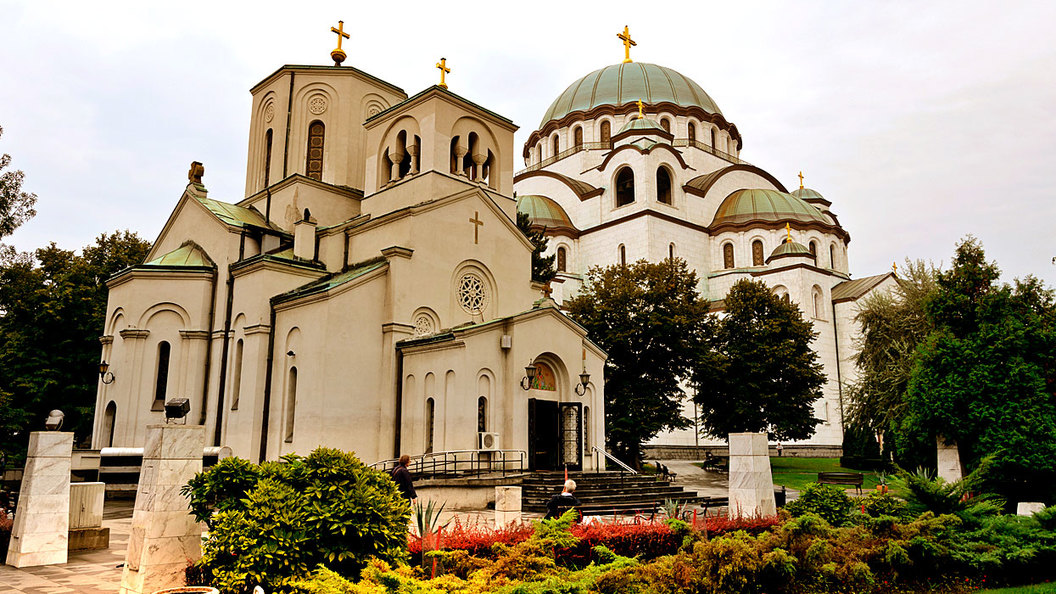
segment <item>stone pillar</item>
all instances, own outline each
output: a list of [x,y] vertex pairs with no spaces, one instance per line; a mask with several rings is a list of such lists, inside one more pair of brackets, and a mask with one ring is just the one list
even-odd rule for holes
[[748,516],[769,516],[776,513],[776,506],[771,469],[769,461],[767,435],[763,433],[729,433],[729,517]]
[[948,441],[941,435],[936,437],[937,445],[937,471],[938,477],[952,483],[961,480],[963,476],[958,447],[954,441]]
[[73,432],[31,432],[25,468],[7,555],[7,564],[20,568],[24,567],[67,563],[68,550],[71,458],[73,442]]
[[415,175],[419,173],[419,147],[415,144],[409,144],[406,148],[407,153],[410,155],[410,168],[409,175]]
[[1042,502],[1018,502],[1017,507],[1017,516],[1031,516],[1045,509],[1045,504]]
[[187,499],[180,494],[180,489],[197,473],[202,472],[202,454],[205,443],[205,428],[200,425],[180,425],[167,424],[149,426],[138,487],[120,594],[148,594],[158,590],[184,585],[184,571],[188,562],[197,560],[201,555],[201,527],[190,514]]
[[480,181],[484,179],[484,165],[487,159],[487,153],[483,154],[472,154],[471,159],[474,165],[472,181]]
[[495,529],[501,529],[511,524],[520,522],[522,509],[522,488],[518,486],[495,486]]

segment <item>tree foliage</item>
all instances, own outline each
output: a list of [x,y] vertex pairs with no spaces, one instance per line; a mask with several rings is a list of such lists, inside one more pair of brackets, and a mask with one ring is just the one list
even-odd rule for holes
[[518,212],[516,222],[518,227],[534,246],[532,254],[532,281],[543,283],[549,283],[556,274],[555,265],[555,256],[542,256],[547,247],[548,241],[545,235],[545,230],[532,230],[530,218],[527,213]]
[[962,460],[973,466],[986,456],[993,455],[992,486],[1008,498],[1018,500],[1056,497],[1056,306],[1052,292],[1031,276],[1010,285],[1000,283],[997,264],[987,261],[981,244],[970,236],[958,245],[951,269],[938,275],[937,288],[923,304],[933,328],[920,346],[906,394],[908,413],[902,425],[904,432],[925,434],[933,441],[936,434],[958,442]]
[[142,262],[150,245],[133,233],[126,231],[100,236],[80,254],[58,248],[54,243],[31,254],[17,252],[8,246],[0,256],[0,369],[0,399],[8,405],[0,407],[0,448],[11,454],[24,449],[29,430],[40,429],[49,409],[61,409],[66,415],[64,429],[74,431],[79,441],[90,432],[98,377],[99,336],[103,327],[107,298],[106,279],[119,270]]
[[589,337],[608,352],[605,368],[606,432],[609,447],[619,458],[639,463],[641,443],[663,430],[686,427],[690,422],[680,414],[684,395],[679,383],[689,378],[700,343],[710,328],[707,307],[696,292],[697,278],[682,259],[667,259],[658,263],[640,261],[624,266],[594,267],[589,271],[583,292],[567,303],[568,314],[587,329]]
[[701,353],[693,378],[704,433],[724,439],[731,432],[769,432],[772,438],[780,440],[806,439],[811,436],[820,420],[813,417],[813,404],[822,394],[821,390],[826,380],[816,353],[809,347],[815,336],[810,322],[805,321],[796,305],[777,296],[764,283],[742,280],[734,284],[725,298],[725,316],[720,319]]
[[[34,216],[36,212],[33,208],[38,198],[35,194],[22,191],[24,174],[21,170],[3,171],[10,165],[11,156],[5,153],[0,158],[0,239],[12,234],[16,228]],[[0,137],[3,133],[3,129],[0,125]]]

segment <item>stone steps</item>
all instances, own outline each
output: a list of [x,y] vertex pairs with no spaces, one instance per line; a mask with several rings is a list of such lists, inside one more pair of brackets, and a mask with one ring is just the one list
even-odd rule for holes
[[[576,496],[582,503],[581,510],[586,515],[621,513],[655,513],[662,509],[665,499],[681,503],[701,503],[709,500],[653,475],[634,475],[616,472],[569,472],[568,477],[577,482]],[[522,511],[545,514],[547,501],[561,490],[564,480],[564,472],[538,472],[525,476],[522,481]]]

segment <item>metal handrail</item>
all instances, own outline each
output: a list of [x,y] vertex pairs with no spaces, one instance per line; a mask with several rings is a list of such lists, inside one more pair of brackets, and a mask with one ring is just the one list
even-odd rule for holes
[[639,473],[631,467],[612,455],[606,451],[595,446],[592,446],[592,451],[602,454],[607,459],[611,461],[621,468],[624,471],[636,475]]
[[[527,455],[525,450],[456,450],[428,453],[413,457],[408,467],[410,474],[415,477],[444,476],[477,476],[499,472],[504,476],[509,472],[525,472]],[[398,458],[376,462],[368,466],[373,469],[390,472],[398,465]]]
[[[574,154],[587,150],[609,150],[613,148],[613,142],[597,142],[585,143],[571,147],[539,162],[516,172],[514,176],[515,178],[523,174],[541,169]],[[736,164],[751,164],[746,161],[695,139],[673,139],[672,146],[679,147],[686,147],[690,146],[702,150],[729,162]]]
[[692,146],[735,164],[749,164],[749,163],[733,155],[717,149],[709,145],[696,140],[687,139],[675,139],[672,144],[676,147]]

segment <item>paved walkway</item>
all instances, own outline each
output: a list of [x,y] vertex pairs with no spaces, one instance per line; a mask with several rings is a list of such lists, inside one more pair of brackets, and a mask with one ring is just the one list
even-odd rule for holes
[[69,554],[67,564],[25,568],[19,569],[6,565],[0,566],[0,594],[59,594],[64,593],[113,594],[119,591],[126,550],[132,522],[131,517],[116,519],[103,519],[103,526],[110,528],[110,549]]

